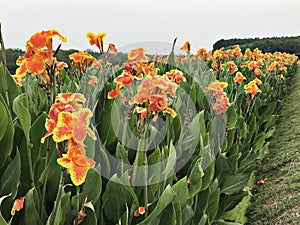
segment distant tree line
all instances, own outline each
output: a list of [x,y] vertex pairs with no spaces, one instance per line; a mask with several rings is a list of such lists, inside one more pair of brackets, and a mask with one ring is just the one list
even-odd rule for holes
[[282,37],[260,38],[248,38],[240,39],[236,38],[232,39],[222,39],[216,42],[213,46],[213,51],[219,49],[223,47],[226,48],[224,49],[229,48],[234,45],[240,45],[240,46],[242,50],[243,51],[248,48],[252,49],[257,48],[263,51],[264,52],[286,52],[291,54],[295,54],[300,57],[300,36],[295,36],[297,37]]
[[[6,49],[6,61],[7,67],[11,74],[15,74],[15,72],[18,67],[16,64],[18,57],[23,55],[24,51],[20,49],[13,49],[10,48]],[[67,63],[70,67],[70,64],[69,55],[75,52],[78,52],[78,50],[72,49],[66,50],[60,49],[57,54],[56,57],[58,61],[62,61]],[[114,65],[120,65],[126,61],[127,59],[127,54],[122,52],[120,52],[115,55],[114,54],[110,54],[109,58],[109,62],[110,62]],[[97,59],[100,57],[100,53],[88,49],[86,51]]]

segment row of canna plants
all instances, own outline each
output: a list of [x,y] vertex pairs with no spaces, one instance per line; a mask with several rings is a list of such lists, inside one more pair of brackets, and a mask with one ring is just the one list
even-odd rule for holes
[[52,39],[58,37],[63,43],[67,39],[56,30],[36,32],[26,43],[26,53],[17,60],[18,70],[12,76],[5,67],[5,49],[1,35],[2,62],[0,66],[0,144],[1,148],[0,167],[0,224],[100,224],[113,225],[180,224],[185,225],[232,224],[221,219],[224,213],[232,209],[246,196],[251,194],[247,184],[256,162],[267,150],[287,87],[286,81],[295,73],[297,57],[284,53],[263,53],[257,49],[253,51],[248,50],[243,54],[237,45],[228,50],[221,49],[212,53],[200,48],[195,55],[191,54],[191,43],[187,42],[181,48],[184,53],[176,56],[172,50],[169,56],[146,55],[145,49],[137,48],[128,52],[128,60],[121,66],[110,66],[109,55],[118,53],[114,44],[109,44],[107,51],[103,50],[105,33],[87,33],[87,39],[91,45],[96,45],[102,56],[97,60],[84,51],[70,55],[71,69],[63,62],[58,62],[55,57],[60,47],[53,49]]

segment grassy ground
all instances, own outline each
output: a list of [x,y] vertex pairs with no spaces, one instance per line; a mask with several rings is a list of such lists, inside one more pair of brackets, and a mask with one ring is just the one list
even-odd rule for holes
[[256,172],[256,179],[255,183],[260,180],[266,180],[263,184],[253,186],[253,192],[252,203],[247,213],[248,221],[247,225],[273,225],[277,224],[288,225],[300,225],[300,70],[299,66],[296,76],[290,80],[291,84],[289,94],[285,97],[285,102],[280,114],[279,122],[277,126],[269,148],[269,152],[259,166]]

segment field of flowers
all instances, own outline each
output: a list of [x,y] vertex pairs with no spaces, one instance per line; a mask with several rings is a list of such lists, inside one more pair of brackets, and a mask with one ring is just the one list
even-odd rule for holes
[[183,54],[175,54],[173,49],[168,56],[150,55],[142,46],[128,52],[128,60],[122,65],[113,66],[109,60],[111,54],[118,54],[115,44],[104,45],[105,33],[86,33],[87,40],[91,46],[96,46],[102,56],[98,59],[85,52],[77,52],[69,56],[71,64],[69,68],[67,62],[59,62],[55,57],[61,46],[53,46],[52,39],[58,37],[62,43],[68,40],[58,31],[53,29],[34,33],[25,44],[26,53],[17,60],[18,69],[15,74],[10,75],[6,67],[4,42],[1,34],[0,95],[0,144],[1,148],[0,167],[0,225],[11,224],[57,225],[66,224],[145,225],[149,224],[188,225],[234,224],[223,219],[224,213],[232,209],[246,196],[252,194],[248,182],[257,160],[261,159],[267,150],[287,88],[286,81],[295,73],[298,57],[285,53],[263,53],[258,49],[241,52],[240,46],[209,52],[202,48],[191,55],[191,44],[188,40],[181,47]]

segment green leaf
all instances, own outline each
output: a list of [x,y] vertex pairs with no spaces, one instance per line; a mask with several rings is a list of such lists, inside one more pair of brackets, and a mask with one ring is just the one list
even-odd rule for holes
[[218,211],[218,207],[220,196],[220,188],[217,189],[217,190],[210,194],[212,195],[209,196],[208,209],[207,207],[207,212],[209,219],[210,222],[213,222],[216,216]]
[[82,186],[82,190],[80,194],[80,200],[82,203],[87,196],[87,201],[91,201],[95,204],[98,200],[100,196],[102,188],[102,180],[100,174],[94,169],[90,169],[87,174],[87,176],[85,182]]
[[[2,215],[1,211],[0,209],[0,221],[0,225],[8,225],[8,224],[5,220]],[[1,205],[3,200],[6,198],[11,196],[11,194],[7,195],[0,197],[0,208],[1,209]]]
[[18,117],[20,124],[22,128],[28,144],[30,143],[30,136],[31,116],[28,110],[24,105],[25,97],[26,99],[25,95],[19,95],[13,102],[13,110],[17,117]]
[[200,192],[202,185],[202,178],[204,174],[201,167],[201,163],[200,160],[197,160],[193,166],[190,174],[189,178],[191,185],[191,186],[189,189],[189,198],[191,198],[193,197]]
[[85,204],[85,210],[86,216],[82,223],[79,224],[83,225],[97,225],[97,220],[94,208],[91,202],[89,202]]
[[119,179],[118,179],[115,174],[108,182],[106,186],[106,188],[102,198],[103,202],[104,213],[108,219],[115,223],[119,221],[120,216],[126,211],[126,207],[132,205],[133,201],[137,205],[139,204],[136,196],[134,192],[130,186],[126,186],[122,184],[121,183]]
[[254,151],[256,152],[257,151],[261,149],[265,142],[265,133],[263,132],[261,132],[256,138]]
[[4,104],[0,102],[0,116],[1,114],[0,121],[0,125],[1,123],[0,130],[0,141],[1,141],[5,134],[7,129],[8,124],[8,120],[9,114],[8,116],[7,108],[3,105]]
[[235,105],[234,104],[230,105],[227,109],[226,113],[227,119],[227,129],[230,130],[234,129],[236,125],[237,121],[237,115],[235,107]]
[[246,173],[248,174],[238,174],[231,176],[227,176],[223,181],[221,185],[221,193],[227,194],[229,195],[234,194],[242,190],[247,184],[249,180],[250,176],[250,174]]
[[31,142],[33,145],[31,150],[32,162],[33,166],[37,160],[42,156],[45,156],[45,154],[47,150],[47,144],[41,144],[41,139],[46,132],[45,125],[46,118],[48,117],[46,113],[44,112],[35,120],[30,129],[30,138]]
[[176,216],[176,214],[173,204],[169,204],[166,209],[163,210],[159,225],[167,225],[165,224],[172,225],[177,225]]
[[19,186],[19,182],[20,178],[21,170],[20,155],[18,151],[17,151],[16,155],[14,159],[14,160],[9,163],[1,177],[0,182],[0,195],[5,195],[9,194],[13,191],[12,197],[14,198],[17,192]]
[[168,185],[158,200],[156,207],[154,209],[148,217],[137,225],[147,225],[152,224],[152,220],[153,221],[160,216],[161,216],[162,213],[173,200],[176,196],[175,192],[172,189],[170,185]]
[[[8,94],[10,106],[11,106],[14,99],[15,99],[19,92],[18,88],[10,73],[9,74],[9,70],[6,68],[7,83],[8,87]],[[0,94],[3,96],[5,96],[4,83],[4,74],[3,65],[4,64],[0,63]]]
[[35,202],[34,193],[34,187],[27,192],[27,193],[25,197],[25,224],[43,225],[43,224],[40,218],[37,210],[36,207],[38,205],[36,201]]
[[[2,106],[5,106],[6,110],[7,120],[7,124],[5,133],[0,141],[1,151],[0,164],[0,168],[2,168],[6,161],[9,155],[11,154],[13,147],[14,131],[15,133],[13,122],[10,116],[9,117],[9,113],[5,103],[4,100],[0,94],[0,101],[2,104]],[[2,117],[2,114],[1,115]],[[1,125],[2,127],[2,124]]]
[[176,196],[174,200],[175,203],[178,202],[180,203],[181,207],[184,207],[186,204],[188,200],[189,192],[188,194],[187,179],[188,178],[184,177],[173,185],[172,188],[176,194]]

